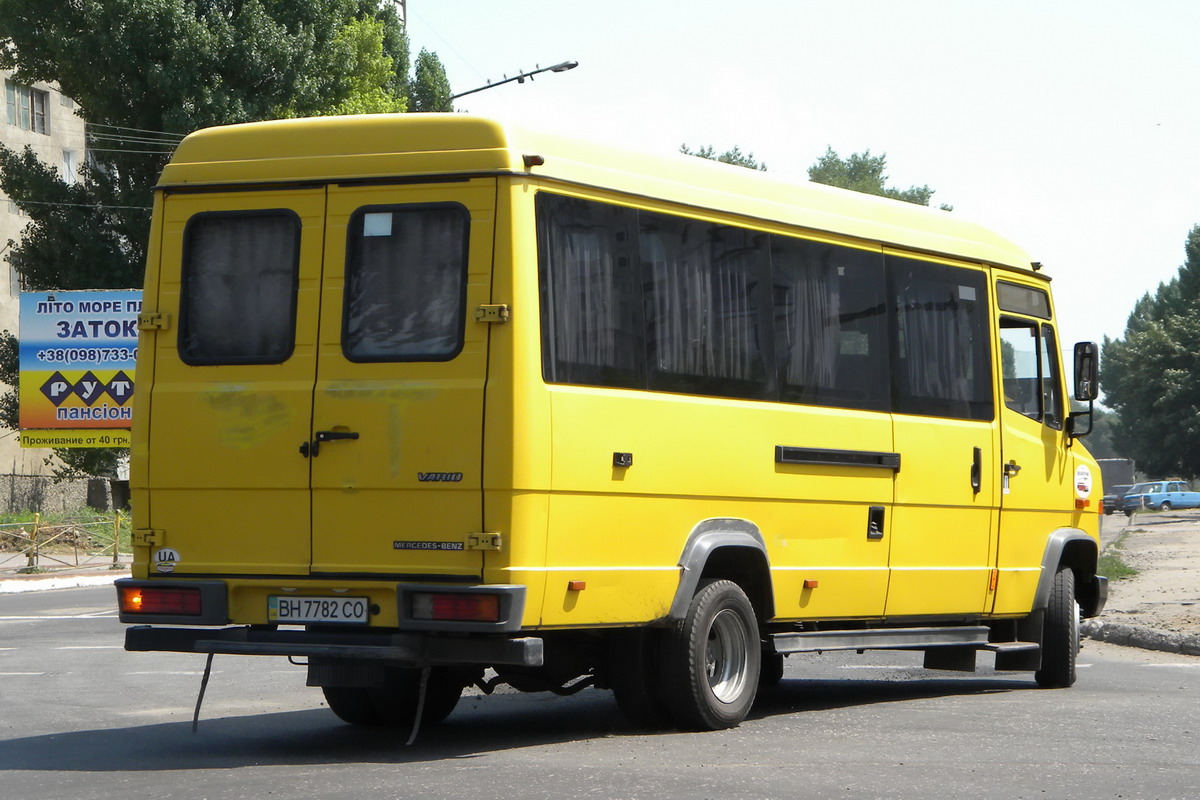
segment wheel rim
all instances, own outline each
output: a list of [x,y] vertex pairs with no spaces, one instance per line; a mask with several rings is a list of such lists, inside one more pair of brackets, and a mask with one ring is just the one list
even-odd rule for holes
[[716,615],[709,630],[705,658],[705,667],[710,689],[719,701],[729,703],[739,698],[744,690],[746,680],[748,639],[742,619],[734,610],[724,609]]

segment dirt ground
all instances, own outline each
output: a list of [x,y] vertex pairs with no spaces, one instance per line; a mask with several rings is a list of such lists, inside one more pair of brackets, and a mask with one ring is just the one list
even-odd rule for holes
[[1106,531],[1113,530],[1117,535],[1108,552],[1118,553],[1126,563],[1140,572],[1134,577],[1110,582],[1109,601],[1099,621],[1140,626],[1167,633],[1200,635],[1200,511],[1176,511],[1159,513],[1140,513],[1129,519],[1115,515],[1105,520]]

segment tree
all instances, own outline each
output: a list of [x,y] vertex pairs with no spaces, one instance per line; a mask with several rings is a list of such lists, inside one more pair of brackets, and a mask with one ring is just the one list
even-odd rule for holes
[[710,145],[704,146],[694,150],[684,143],[680,148],[681,153],[743,167],[759,171],[767,171],[767,165],[756,160],[753,153],[743,153],[737,145],[721,154],[717,154],[714,147]]
[[[873,156],[869,149],[842,159],[832,147],[827,147],[826,152],[808,169],[809,179],[814,182],[927,206],[936,191],[927,186],[913,187],[904,190],[886,186],[886,154]],[[942,210],[951,211],[953,206],[941,205]]]
[[[0,67],[15,70],[18,82],[52,81],[77,103],[79,115],[89,124],[89,151],[79,184],[72,184],[28,151],[21,154],[0,146],[0,189],[31,219],[19,242],[9,242],[9,260],[28,290],[139,287],[144,269],[153,185],[181,135],[203,127],[281,117],[407,110],[410,83],[408,42],[391,1],[379,0],[0,0]],[[70,467],[92,474],[105,474],[114,461],[110,450],[56,451]],[[15,398],[0,398],[0,424],[16,427]],[[436,55],[426,54],[425,72],[440,70]],[[0,359],[16,351],[12,341],[0,341]],[[15,375],[16,364],[0,364],[0,375]]]
[[413,80],[409,89],[413,102],[413,111],[422,112],[448,112],[452,110],[451,89],[443,67],[437,56],[422,48],[416,60]]
[[1123,338],[1103,341],[1101,364],[1105,401],[1117,417],[1112,433],[1113,445],[1123,454],[1135,459],[1141,469],[1152,475],[1192,477],[1200,476],[1200,224],[1192,228],[1185,242],[1185,261],[1172,281],[1160,285],[1153,295],[1147,293],[1137,302],[1129,318]]

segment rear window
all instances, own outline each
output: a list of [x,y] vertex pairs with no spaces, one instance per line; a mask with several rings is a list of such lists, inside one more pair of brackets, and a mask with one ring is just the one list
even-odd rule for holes
[[246,364],[269,364],[285,362],[293,351],[299,259],[300,219],[291,211],[282,209],[265,211],[217,212],[194,215],[185,228],[180,309],[179,353],[183,362],[194,365]]
[[356,362],[401,361],[446,361],[456,357],[463,345],[469,218],[467,208],[457,204],[417,206],[375,206],[358,209],[351,217],[348,231],[342,344],[345,357]]

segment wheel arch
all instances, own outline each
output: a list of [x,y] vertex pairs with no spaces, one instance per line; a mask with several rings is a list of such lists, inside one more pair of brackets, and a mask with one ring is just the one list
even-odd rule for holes
[[1053,532],[1047,541],[1033,607],[1034,611],[1046,609],[1049,603],[1055,572],[1064,567],[1071,567],[1075,577],[1075,592],[1084,617],[1093,617],[1101,614],[1107,598],[1107,579],[1097,574],[1099,552],[1096,540],[1085,531],[1073,528],[1063,528]]
[[667,616],[667,620],[678,621],[685,617],[688,607],[702,580],[711,579],[726,579],[737,583],[749,598],[761,623],[774,616],[774,598],[767,551],[764,538],[758,526],[748,520],[736,518],[713,518],[701,522],[694,527],[689,536],[679,560],[680,581]]

